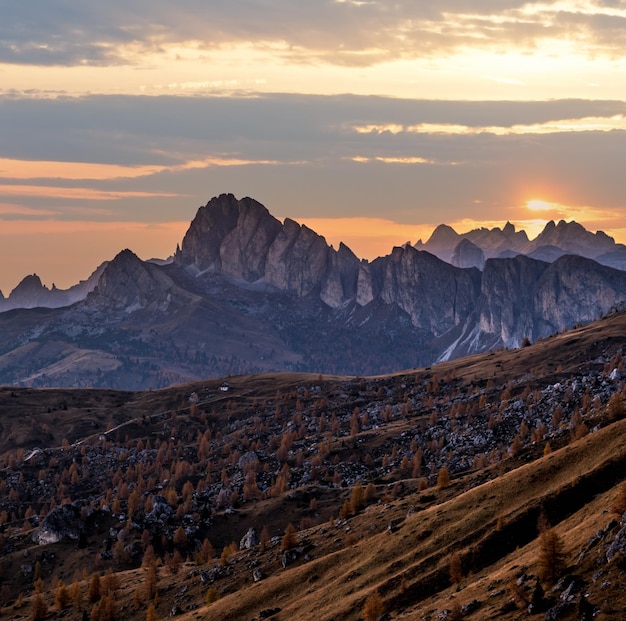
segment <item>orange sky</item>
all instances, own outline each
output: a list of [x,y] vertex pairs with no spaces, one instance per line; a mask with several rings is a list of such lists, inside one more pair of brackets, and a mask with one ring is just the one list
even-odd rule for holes
[[[101,262],[111,259],[122,249],[130,248],[142,259],[165,258],[174,252],[177,244],[181,243],[190,222],[185,221],[151,224],[136,222],[92,222],[84,221],[58,222],[52,221],[38,222],[15,220],[4,224],[0,233],[0,242],[3,254],[9,259],[0,265],[0,288],[6,296],[26,274],[37,273],[45,285],[51,287],[53,283],[60,288],[66,288],[89,276]],[[372,259],[389,253],[393,247],[409,241],[414,244],[419,238],[426,242],[434,227],[427,225],[406,225],[379,218],[356,218],[301,218],[299,222],[308,226],[326,238],[327,242],[337,248],[342,240],[361,258]],[[503,226],[504,222],[462,220],[450,223],[457,232],[463,232],[482,226],[488,227]],[[523,227],[532,239],[544,228],[545,220],[513,221],[518,230]],[[604,231],[615,236],[618,241],[626,242],[626,227],[615,231]],[[20,266],[19,275],[14,266]]]
[[287,0],[264,3],[157,3],[141,0],[123,5],[67,0],[63,5],[16,3],[3,7],[0,43],[0,288],[6,295],[25,274],[37,272],[47,285],[69,286],[127,246],[143,258],[170,255],[199,207],[223,191],[258,199],[275,215],[307,223],[334,244],[345,241],[360,257],[373,258],[406,241],[425,240],[438,223],[452,224],[459,233],[479,226],[501,226],[509,219],[534,237],[548,219],[575,219],[593,231],[600,229],[626,242],[624,154],[626,150],[626,58],[623,54],[625,7],[599,0],[487,3],[476,0],[429,3],[342,0],[294,5]]

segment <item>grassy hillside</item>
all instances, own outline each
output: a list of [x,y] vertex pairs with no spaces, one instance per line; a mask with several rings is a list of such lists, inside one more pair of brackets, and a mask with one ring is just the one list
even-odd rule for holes
[[[621,362],[626,338],[626,316],[617,314],[589,326],[558,335],[517,351],[502,351],[378,378],[347,378],[298,374],[243,376],[142,393],[88,390],[0,389],[0,578],[0,603],[6,618],[129,619],[315,619],[321,621],[366,619],[375,593],[387,619],[523,619],[531,614],[561,619],[619,619],[626,610],[626,532],[619,520],[626,507],[626,426]],[[542,563],[550,539],[563,552]],[[253,527],[258,536],[247,549],[240,540]],[[546,576],[546,565],[557,575]]]

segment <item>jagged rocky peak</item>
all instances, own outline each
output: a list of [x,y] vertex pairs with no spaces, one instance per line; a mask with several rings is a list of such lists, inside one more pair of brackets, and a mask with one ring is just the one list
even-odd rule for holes
[[222,194],[213,198],[203,207],[199,209],[183,240],[182,247],[175,259],[179,264],[195,266],[199,270],[222,271],[234,277],[250,281],[256,280],[262,276],[265,268],[264,261],[268,248],[281,230],[282,225],[262,204],[251,198],[236,199],[233,194]]
[[420,239],[414,246],[417,250],[425,250],[433,254],[443,260],[450,263],[454,249],[462,238],[450,225],[440,224],[435,229],[426,243],[422,243]]
[[587,230],[580,224],[574,221],[567,222],[561,219],[556,225],[554,221],[549,221],[537,238],[530,243],[526,253],[532,252],[543,246],[554,246],[566,252],[593,258],[607,252],[614,250],[618,247],[613,238],[600,230],[595,234]]
[[21,282],[12,290],[10,296],[16,295],[33,293],[37,293],[43,290],[48,290],[48,288],[43,285],[39,276],[36,274],[29,275],[23,278]]
[[509,237],[515,234],[516,232],[515,226],[509,221],[507,221],[502,231],[505,236]]
[[470,267],[476,267],[482,270],[485,263],[485,256],[481,248],[466,238],[463,238],[457,245],[454,250],[451,260],[451,264],[457,267],[465,268]]
[[25,277],[11,292],[8,298],[3,302],[5,302],[3,310],[19,307],[22,308],[32,308],[40,306],[44,306],[47,300],[50,296],[51,292],[46,286],[42,284],[40,277],[36,274],[32,274]]
[[231,194],[223,194],[212,199],[199,210],[184,238],[181,250],[176,254],[175,261],[180,265],[192,268],[199,273],[206,271],[221,273],[230,278],[251,283],[260,281],[302,298],[317,290],[324,301],[335,308],[355,295],[359,260],[343,243],[337,251],[330,247],[323,236],[289,218],[282,223],[271,215],[263,205],[249,198],[238,200]]
[[450,225],[441,224],[436,227],[427,243],[434,245],[448,244],[458,240],[460,236]]
[[175,286],[172,281],[159,267],[143,261],[130,250],[125,249],[106,265],[93,292],[89,294],[87,301],[89,305],[102,304],[129,312],[145,308],[151,308],[155,310],[165,310],[172,299],[172,292]]

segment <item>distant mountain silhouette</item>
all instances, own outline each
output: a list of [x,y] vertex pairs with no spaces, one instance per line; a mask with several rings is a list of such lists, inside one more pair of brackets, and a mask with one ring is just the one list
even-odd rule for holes
[[415,248],[430,252],[446,262],[452,262],[459,245],[463,240],[468,240],[482,251],[485,258],[503,258],[522,254],[541,260],[551,262],[566,254],[573,254],[593,259],[606,266],[626,270],[626,246],[615,242],[613,238],[601,231],[591,233],[578,223],[561,220],[556,225],[554,221],[548,221],[541,233],[533,240],[529,240],[525,231],[516,231],[514,225],[509,222],[501,229],[497,227],[490,229],[484,228],[476,229],[460,234],[446,224],[437,227],[426,243],[417,242]]

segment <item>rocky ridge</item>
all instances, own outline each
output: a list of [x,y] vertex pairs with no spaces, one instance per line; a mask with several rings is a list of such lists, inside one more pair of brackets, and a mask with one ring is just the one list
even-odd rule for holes
[[[359,260],[344,243],[334,250],[321,235],[287,218],[282,224],[259,202],[223,194],[200,208],[171,263],[144,262],[127,249],[104,266],[86,299],[58,309],[36,308],[0,313],[0,382],[36,386],[102,386],[131,389],[163,386],[208,376],[286,370],[368,375],[385,373],[502,347],[516,347],[602,316],[626,303],[626,274],[581,256],[565,255],[550,263],[519,254],[505,258],[488,258],[477,244],[464,237],[457,245],[456,263],[478,265],[461,268],[407,244],[374,261]],[[526,237],[507,224],[502,231],[480,232],[494,248],[507,239],[521,245]],[[565,238],[581,230],[559,224],[548,229]],[[442,242],[458,236],[452,229],[441,226],[434,238]],[[40,280],[32,278],[23,286],[41,291]]]
[[508,222],[504,229],[481,230],[465,237],[459,236],[449,227],[439,226],[430,240],[436,248],[451,247],[458,237],[461,241],[455,246],[453,263],[469,267],[457,267],[408,245],[394,248],[391,254],[372,261],[360,260],[343,244],[337,252],[327,245],[324,238],[288,219],[282,225],[261,205],[249,198],[238,202],[233,195],[221,195],[199,210],[176,257],[178,264],[199,273],[207,270],[252,283],[264,283],[298,298],[314,295],[335,309],[354,301],[362,308],[379,299],[406,312],[415,328],[443,341],[451,337],[451,342],[436,358],[444,359],[499,346],[517,347],[525,337],[533,340],[581,322],[591,321],[626,300],[626,278],[624,273],[607,269],[583,258],[568,257],[550,264],[525,257],[484,260],[485,253],[470,238],[482,243],[493,252],[511,248],[531,250],[544,247],[549,243],[560,243],[571,249],[593,248],[596,256],[615,243],[603,233],[591,234],[575,223],[548,223],[543,233],[532,244]]
[[[515,226],[509,222],[501,229],[497,227],[490,229],[484,227],[460,234],[447,225],[439,225],[426,242],[419,241],[414,245],[417,249],[431,252],[443,260],[465,267],[470,265],[459,263],[459,253],[467,251],[467,240],[483,252],[485,258],[508,258],[521,254],[540,260],[551,262],[566,254],[571,254],[593,259],[604,265],[618,269],[626,270],[626,245],[616,243],[614,239],[602,231],[591,232],[575,221],[568,222],[562,220],[557,223],[553,221],[547,222],[542,232],[534,240],[529,240],[525,231],[516,231]],[[476,262],[478,254],[474,249],[471,259]]]
[[105,261],[86,280],[82,281],[66,290],[58,289],[54,284],[49,288],[42,284],[40,277],[36,274],[27,275],[10,293],[6,299],[0,290],[0,313],[15,309],[27,309],[39,307],[52,308],[59,308],[68,306],[84,299],[96,286],[107,264]]

